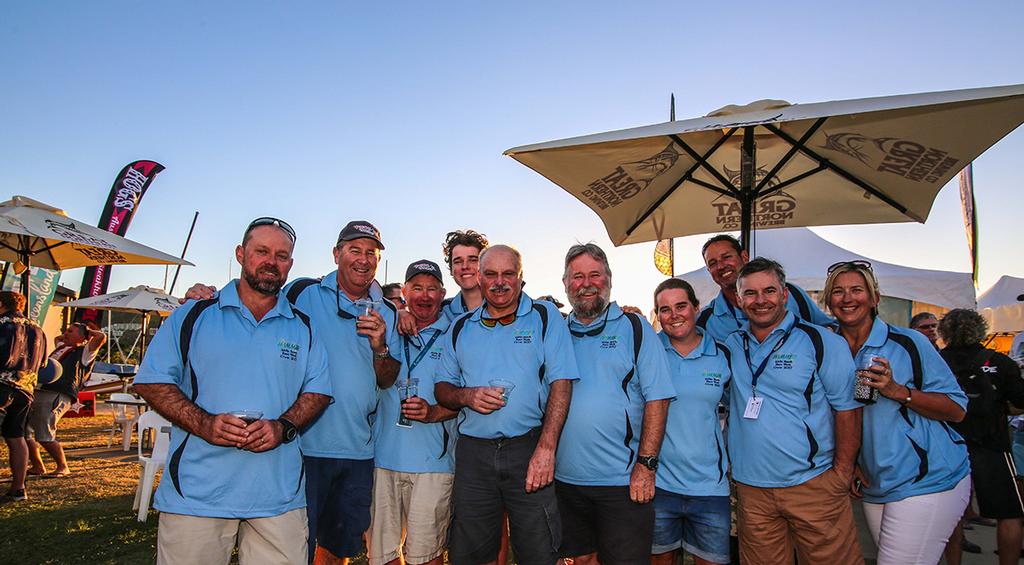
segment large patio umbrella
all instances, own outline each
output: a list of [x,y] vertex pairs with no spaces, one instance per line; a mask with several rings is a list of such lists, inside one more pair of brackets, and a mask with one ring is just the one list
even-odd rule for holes
[[512,148],[504,153],[545,176],[593,209],[601,218],[614,245],[620,245],[704,233],[740,230],[744,244],[750,249],[751,229],[912,221],[925,222],[938,191],[966,165],[1024,121],[1024,85],[998,87],[794,105],[779,100],[764,100],[744,106],[728,106],[703,117]]
[[130,264],[175,264],[192,265],[192,263],[127,239],[80,221],[70,218],[61,210],[23,196],[16,196],[0,205],[0,260],[23,265],[25,269],[22,275],[22,288],[27,297],[28,287],[29,266],[58,270],[97,265]]
[[142,314],[143,318],[140,342],[140,358],[145,350],[145,337],[148,333],[148,316],[149,312],[155,312],[162,316],[167,316],[179,306],[179,300],[160,289],[153,288],[143,285],[139,285],[122,291],[84,298],[59,304],[62,307],[88,308],[92,309],[136,313]]

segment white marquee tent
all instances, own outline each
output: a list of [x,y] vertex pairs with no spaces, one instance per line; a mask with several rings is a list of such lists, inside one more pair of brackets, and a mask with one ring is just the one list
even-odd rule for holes
[[[762,231],[758,233],[756,253],[780,262],[786,270],[787,280],[811,292],[823,290],[827,267],[836,262],[846,260],[870,260],[880,285],[882,295],[930,305],[942,309],[975,308],[975,291],[970,273],[963,273],[914,268],[873,260],[837,246],[806,228],[788,228]],[[705,304],[718,294],[719,290],[704,267],[678,276],[693,285],[701,304]]]
[[978,309],[988,322],[990,332],[1017,332],[1024,331],[1024,303],[1017,300],[1018,296],[1024,294],[1024,278],[1020,278],[1004,275],[991,287],[978,297]]

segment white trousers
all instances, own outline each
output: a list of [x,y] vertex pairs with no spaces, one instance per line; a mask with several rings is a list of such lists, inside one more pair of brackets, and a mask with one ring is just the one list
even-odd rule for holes
[[877,565],[935,565],[941,558],[947,542],[970,500],[971,485],[970,476],[966,476],[952,489],[942,492],[917,496],[894,502],[879,504],[865,502],[863,506],[868,527],[878,549]]

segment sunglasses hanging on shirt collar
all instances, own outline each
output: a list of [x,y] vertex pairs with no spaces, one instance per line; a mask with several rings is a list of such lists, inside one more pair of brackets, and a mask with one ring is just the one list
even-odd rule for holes
[[512,324],[517,318],[516,312],[514,312],[498,318],[491,318],[481,317],[480,321],[485,327],[494,328],[498,324],[505,326]]
[[340,318],[348,320],[349,319],[355,319],[355,316],[343,310],[340,304],[340,290],[335,287],[337,310],[337,314]]
[[593,337],[598,335],[603,332],[607,323],[610,308],[606,308],[605,314],[601,324],[598,326],[589,330],[583,331],[578,331],[572,330],[570,324],[570,332],[573,337]]

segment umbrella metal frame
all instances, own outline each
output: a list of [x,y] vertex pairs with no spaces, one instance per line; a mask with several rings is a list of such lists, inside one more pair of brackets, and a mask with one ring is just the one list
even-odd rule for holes
[[[743,126],[740,184],[736,186],[707,162],[741,127],[732,127],[702,156],[676,133],[668,136],[696,162],[625,231],[629,236],[654,213],[662,203],[686,181],[739,201],[741,213],[741,243],[750,255],[754,256],[753,223],[754,204],[757,200],[774,194],[817,173],[828,170],[857,186],[904,214],[908,213],[907,207],[807,147],[807,143],[829,118],[821,117],[797,140],[776,125],[765,123],[754,126]],[[755,187],[756,156],[755,127],[762,127],[790,145],[790,149]],[[806,171],[768,188],[769,181],[799,152],[818,164]],[[721,184],[719,185],[707,182],[693,175],[702,168]]]

